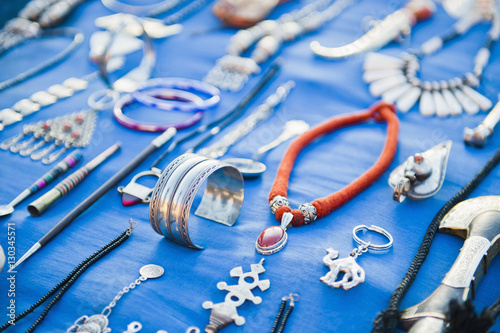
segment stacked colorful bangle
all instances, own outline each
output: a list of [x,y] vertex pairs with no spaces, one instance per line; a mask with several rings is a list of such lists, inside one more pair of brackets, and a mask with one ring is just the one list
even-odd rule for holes
[[[123,96],[115,104],[113,110],[114,117],[121,125],[135,130],[151,132],[159,132],[164,131],[170,127],[174,127],[177,129],[182,129],[190,127],[200,121],[205,111],[217,105],[220,100],[220,90],[206,83],[194,80],[178,78],[162,78],[149,80],[144,85],[134,92]],[[194,112],[190,117],[178,122],[156,123],[151,123],[135,120],[128,117],[123,113],[123,109],[127,106],[137,102],[146,106],[168,111]],[[209,96],[205,99],[201,98],[198,94]]]

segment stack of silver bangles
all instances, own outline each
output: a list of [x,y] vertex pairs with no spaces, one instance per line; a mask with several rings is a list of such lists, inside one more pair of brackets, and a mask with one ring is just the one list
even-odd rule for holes
[[193,201],[202,184],[207,181],[206,190],[195,214],[204,218],[230,226],[235,223],[242,205],[244,194],[243,178],[239,170],[228,164],[195,154],[183,154],[170,163],[162,173],[152,193],[149,209],[149,217],[152,228],[159,234],[171,240],[191,248],[204,249],[193,243],[190,238],[188,228],[188,219]]

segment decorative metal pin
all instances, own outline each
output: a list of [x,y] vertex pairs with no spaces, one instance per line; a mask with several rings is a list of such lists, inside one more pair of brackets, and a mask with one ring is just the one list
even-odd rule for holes
[[390,175],[388,182],[390,186],[394,188],[393,199],[401,203],[407,197],[417,200],[424,199],[432,196],[438,192],[444,181],[449,156],[452,144],[452,141],[446,141],[422,153],[418,153],[410,157],[401,165],[396,168]]
[[251,272],[243,273],[242,266],[234,268],[230,271],[230,276],[239,278],[238,285],[234,285],[228,286],[227,283],[222,281],[217,284],[217,289],[229,291],[224,302],[215,304],[210,301],[204,302],[202,306],[206,309],[212,309],[210,317],[210,323],[205,328],[205,332],[210,333],[215,333],[220,329],[227,326],[233,322],[239,326],[245,324],[245,318],[238,315],[236,308],[241,305],[247,300],[252,301],[256,305],[261,303],[262,299],[258,296],[254,296],[251,290],[257,287],[262,291],[267,290],[270,286],[270,280],[260,280],[258,275],[266,271],[263,266],[264,258],[257,264],[251,264]]

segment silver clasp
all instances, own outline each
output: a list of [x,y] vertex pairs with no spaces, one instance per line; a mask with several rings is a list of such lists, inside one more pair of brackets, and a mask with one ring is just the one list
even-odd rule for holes
[[148,187],[144,185],[137,183],[137,180],[142,177],[149,176],[153,176],[159,178],[161,175],[161,171],[155,168],[154,169],[146,171],[141,172],[134,176],[130,182],[125,187],[121,186],[117,189],[122,196],[122,204],[126,206],[134,205],[140,202],[145,204],[149,203],[153,188]]

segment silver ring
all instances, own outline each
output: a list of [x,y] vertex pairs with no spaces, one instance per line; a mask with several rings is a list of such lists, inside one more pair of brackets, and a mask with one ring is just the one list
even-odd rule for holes
[[225,163],[194,154],[184,154],[175,159],[163,172],[154,189],[150,199],[149,215],[151,226],[155,231],[169,239],[189,247],[197,249],[204,249],[191,241],[188,228],[189,213],[197,192],[206,180],[207,185],[201,201],[195,213],[201,217],[230,226],[234,224],[239,214],[243,200],[243,178],[240,172],[234,167]]
[[[373,225],[370,227],[363,225],[359,225],[353,228],[353,238],[359,245],[363,245],[370,249],[380,251],[389,249],[393,244],[393,238],[391,234],[383,228]],[[370,242],[366,242],[362,240],[357,236],[357,232],[361,230],[366,230],[375,232],[380,234],[386,237],[389,241],[388,243],[381,245],[375,245]]]

